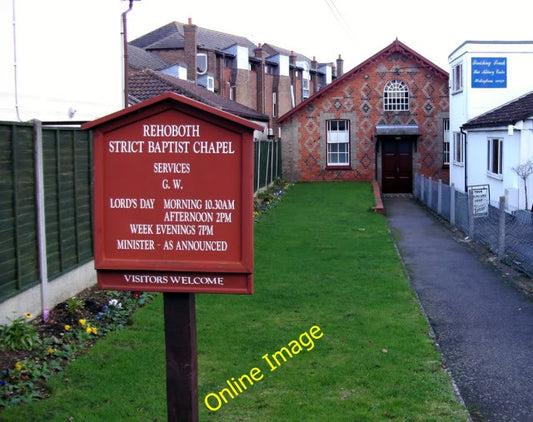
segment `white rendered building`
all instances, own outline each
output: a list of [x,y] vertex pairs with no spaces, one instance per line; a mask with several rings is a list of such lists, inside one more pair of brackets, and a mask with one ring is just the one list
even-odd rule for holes
[[[525,202],[523,182],[512,168],[533,158],[533,150],[531,133],[533,110],[528,117],[527,101],[520,98],[533,90],[533,78],[530,73],[533,66],[533,41],[493,41],[489,42],[477,41],[466,41],[449,55],[450,73],[450,181],[457,190],[466,192],[469,186],[482,185],[489,185],[492,204],[497,204],[499,196],[506,196],[508,210],[525,209]],[[518,106],[523,108],[511,116],[502,114],[503,105],[508,113],[512,113]],[[530,196],[529,208],[532,202]]]
[[85,1],[73,0],[23,1],[18,0],[0,1],[0,52],[2,59],[0,63],[0,121],[26,122],[35,119],[47,122],[68,122],[92,120],[123,108],[123,65],[122,14],[127,8],[127,2],[100,0]]

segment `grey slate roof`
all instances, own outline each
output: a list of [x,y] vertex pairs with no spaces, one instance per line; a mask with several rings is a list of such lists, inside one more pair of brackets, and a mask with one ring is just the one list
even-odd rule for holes
[[132,68],[142,70],[149,68],[155,70],[160,70],[165,68],[169,66],[165,61],[155,54],[130,44],[128,47],[128,63]]
[[130,101],[135,102],[140,102],[167,92],[174,92],[244,118],[251,120],[269,122],[269,116],[258,112],[257,111],[194,84],[188,81],[182,80],[151,70],[146,70],[130,76],[128,85],[129,91]]
[[466,122],[462,127],[466,129],[503,126],[514,124],[522,120],[533,117],[533,91],[518,98],[489,111]]
[[295,56],[297,61],[302,61],[311,62],[311,59],[310,59],[303,55],[296,52],[291,51],[274,45],[269,43],[265,43],[264,45],[263,43],[263,49],[268,52],[268,54],[272,55],[279,54],[290,56],[292,52]]
[[[184,24],[179,22],[174,21],[166,25],[140,37],[130,42],[132,45],[149,50],[158,49],[182,49],[184,44]],[[201,27],[197,27],[197,42],[199,48],[216,51],[221,51],[233,45],[237,44],[248,48],[250,56],[253,56],[256,45],[245,37],[233,35]]]

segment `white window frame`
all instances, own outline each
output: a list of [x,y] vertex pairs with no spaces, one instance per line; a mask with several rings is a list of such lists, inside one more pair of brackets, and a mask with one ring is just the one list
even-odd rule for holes
[[273,92],[272,95],[272,109],[273,117],[277,117],[277,92]]
[[463,90],[464,83],[463,72],[463,65],[464,64],[460,63],[452,67],[451,82],[451,92],[452,94],[462,92]]
[[207,76],[207,87],[206,87],[209,91],[214,92],[215,85],[214,82],[214,77],[210,76]]
[[385,85],[383,93],[383,107],[384,111],[409,111],[409,90],[407,85],[405,82],[398,80],[391,80]]
[[309,98],[310,94],[310,79],[305,77],[304,77],[302,79],[302,99],[306,99]]
[[[197,56],[197,74],[202,75],[206,73],[208,69],[208,58],[206,53],[198,53]],[[205,59],[205,63],[200,64],[200,58],[203,62]]]
[[454,164],[457,165],[464,165],[464,137],[462,133],[460,132],[453,132],[453,154]]
[[327,167],[348,167],[350,164],[350,120],[339,119],[337,120],[327,120],[327,130],[326,134],[327,140]]
[[444,120],[443,118],[443,165],[449,165],[450,163],[450,122],[449,118],[445,118]]
[[503,179],[503,140],[504,139],[500,138],[491,137],[487,139],[487,175],[499,179]]

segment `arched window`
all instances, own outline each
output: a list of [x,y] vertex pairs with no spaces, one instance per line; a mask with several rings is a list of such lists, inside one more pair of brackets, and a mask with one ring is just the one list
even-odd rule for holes
[[393,80],[387,83],[384,89],[383,100],[384,107],[384,111],[405,111],[409,110],[409,93],[407,85],[403,81]]
[[208,61],[207,54],[203,53],[199,53],[198,55],[197,53],[197,74],[198,74],[202,75],[206,73],[208,69]]

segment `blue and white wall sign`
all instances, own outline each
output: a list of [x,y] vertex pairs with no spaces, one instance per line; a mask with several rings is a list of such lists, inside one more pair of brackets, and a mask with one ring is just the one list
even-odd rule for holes
[[507,88],[507,57],[473,57],[471,65],[472,72],[471,79],[471,84],[472,88]]

